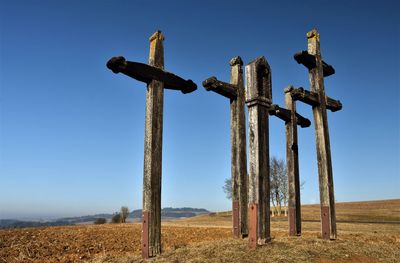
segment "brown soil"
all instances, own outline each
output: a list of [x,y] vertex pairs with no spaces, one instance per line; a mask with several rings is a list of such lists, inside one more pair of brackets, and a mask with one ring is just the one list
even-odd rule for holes
[[[98,256],[136,256],[140,254],[140,238],[141,226],[138,224],[120,224],[114,225],[108,224],[106,225],[86,225],[59,227],[31,228],[12,230],[0,230],[0,262],[77,262],[92,259]],[[162,234],[163,249],[170,250],[201,241],[222,239],[231,237],[229,229],[185,228],[164,226]]]
[[[163,223],[162,232],[162,238],[164,253],[160,256],[150,260],[150,262],[317,262],[321,263],[336,262],[399,262],[400,254],[400,224],[399,215],[400,199],[396,203],[392,200],[381,203],[351,203],[347,205],[338,204],[338,214],[348,215],[345,223],[338,223],[338,239],[334,241],[324,241],[320,239],[320,223],[307,221],[302,224],[303,233],[301,237],[291,238],[287,236],[287,223],[284,218],[274,218],[272,222],[272,242],[255,250],[250,250],[247,246],[247,240],[233,239],[231,235],[231,218],[230,213],[220,213],[173,221]],[[59,227],[30,228],[11,230],[0,230],[0,263],[11,262],[142,262],[140,255],[140,240],[141,226],[137,224],[108,224],[104,225],[86,225]],[[313,206],[303,208],[305,216],[320,212]],[[352,222],[349,218],[358,218],[360,214],[366,214],[362,219],[370,223],[360,223],[358,219]]]

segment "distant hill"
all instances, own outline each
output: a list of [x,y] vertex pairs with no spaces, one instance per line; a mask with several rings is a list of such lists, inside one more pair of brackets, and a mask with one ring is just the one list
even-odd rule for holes
[[[177,208],[167,207],[162,209],[161,214],[162,219],[169,219],[178,218],[191,217],[203,214],[207,214],[211,212],[205,209],[189,208],[191,207]],[[139,210],[135,210],[130,213],[128,217],[128,218],[135,219],[140,219],[142,215],[142,211],[140,208]]]
[[48,221],[44,222],[36,221],[26,221],[10,219],[0,219],[0,229],[15,228],[36,227],[58,226],[72,225],[72,223],[65,221],[60,220],[54,221]]
[[[99,218],[105,218],[109,222],[114,214],[108,214],[104,213],[104,214],[89,215],[85,216],[75,217],[69,217],[48,221],[26,221],[11,219],[0,219],[0,229],[11,228],[38,227],[55,226],[76,225],[74,224],[92,223]],[[207,214],[210,212],[206,209],[190,208],[191,207],[177,208],[168,207],[161,210],[161,216],[163,220],[192,217],[203,214]],[[128,220],[131,219],[130,221],[139,221],[142,214],[142,209],[134,210],[129,213]]]

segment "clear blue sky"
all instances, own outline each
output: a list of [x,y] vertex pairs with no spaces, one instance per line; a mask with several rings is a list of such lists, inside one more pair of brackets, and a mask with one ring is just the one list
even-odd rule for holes
[[[326,94],[343,102],[343,111],[328,113],[336,197],[337,201],[365,200],[399,198],[400,178],[400,28],[400,1],[224,1],[23,1],[0,1],[0,218],[65,216],[117,211],[122,204],[134,209],[141,209],[146,84],[109,71],[104,64],[113,56],[122,55],[131,61],[148,62],[149,36],[159,28],[165,35],[165,69],[192,80],[199,86],[197,91],[186,95],[169,89],[165,93],[164,109],[162,206],[192,206],[217,211],[231,209],[222,189],[224,180],[230,176],[229,102],[215,93],[205,91],[200,83],[212,75],[229,82],[229,59],[240,54],[246,63],[263,54],[272,67],[273,101],[283,106],[283,88],[289,84],[309,88],[308,71],[293,60],[293,53],[306,49],[306,32],[315,27],[320,31],[323,59],[336,68],[336,74],[325,80]],[[300,177],[306,182],[302,195],[302,203],[317,203],[319,199],[314,124],[309,128],[299,130]],[[279,119],[270,118],[270,154],[285,159],[285,126]],[[310,106],[298,104],[298,112],[313,120]]]

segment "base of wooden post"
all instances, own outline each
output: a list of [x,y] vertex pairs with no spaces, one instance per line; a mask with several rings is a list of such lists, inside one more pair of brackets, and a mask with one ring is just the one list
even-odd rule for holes
[[249,237],[248,239],[250,248],[255,249],[257,246],[257,238],[258,240],[257,233],[257,224],[258,220],[257,215],[257,204],[251,204],[249,207],[248,211],[249,217]]
[[240,228],[239,211],[239,201],[235,200],[234,202],[233,200],[232,206],[233,210],[232,210],[233,228],[233,234],[235,238],[239,238],[240,236]]
[[142,235],[141,239],[142,247],[142,258],[147,259],[149,258],[149,223],[150,215],[148,211],[143,211],[142,214]]
[[289,207],[288,215],[289,227],[289,236],[295,236],[297,235],[296,230],[296,213],[295,208],[291,207]]
[[330,210],[329,206],[322,206],[321,209],[321,221],[322,239],[329,240],[330,240],[330,215],[329,217]]

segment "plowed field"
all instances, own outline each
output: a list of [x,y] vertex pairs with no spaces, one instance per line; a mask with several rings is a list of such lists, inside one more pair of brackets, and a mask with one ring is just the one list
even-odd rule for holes
[[[58,227],[31,228],[12,230],[0,230],[0,262],[72,262],[83,261],[93,259],[97,256],[135,256],[140,255],[140,240],[141,226],[138,224],[118,224],[114,225],[109,224],[105,225],[89,225]],[[165,226],[162,233],[163,249],[170,250],[202,241],[216,240],[229,238],[231,235],[230,229],[224,228],[177,227]]]
[[[400,199],[383,203],[358,204],[338,205],[338,239],[334,241],[324,241],[320,239],[320,223],[314,220],[317,216],[312,216],[311,220],[304,220],[302,227],[303,231],[301,237],[291,238],[287,236],[287,223],[285,218],[273,218],[271,228],[272,242],[255,250],[250,250],[247,246],[247,240],[235,239],[231,238],[231,217],[229,213],[223,213],[206,215],[163,223],[162,230],[162,245],[165,253],[149,261],[154,262],[319,262],[323,263],[334,262],[400,262],[400,226],[399,215]],[[141,228],[140,224],[106,224],[104,225],[86,225],[59,227],[31,228],[8,230],[0,230],[0,263],[9,262],[142,262],[140,255],[140,240]],[[306,218],[312,215],[311,211],[319,211],[314,206],[304,207],[304,214]],[[358,220],[352,221],[352,216]]]

